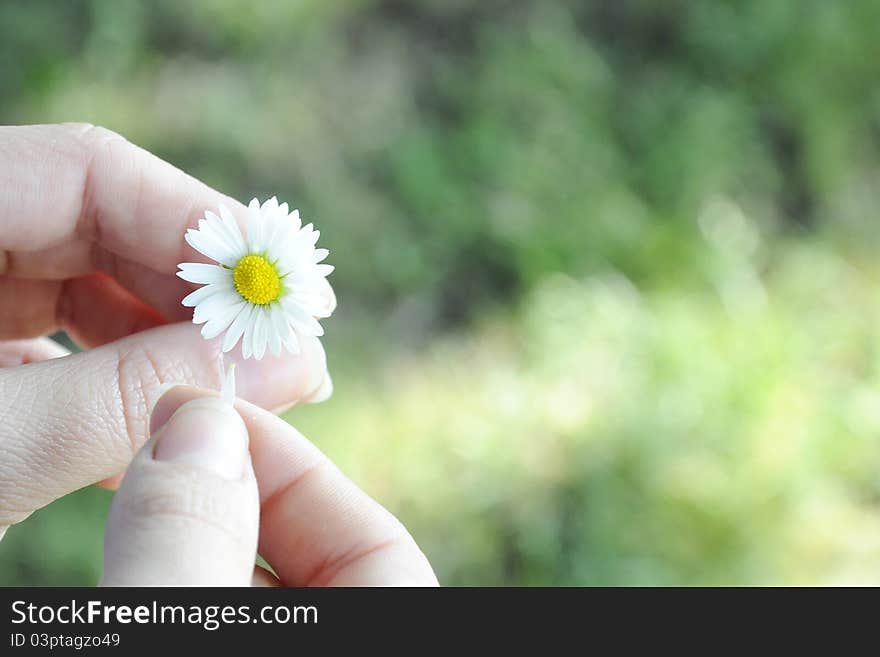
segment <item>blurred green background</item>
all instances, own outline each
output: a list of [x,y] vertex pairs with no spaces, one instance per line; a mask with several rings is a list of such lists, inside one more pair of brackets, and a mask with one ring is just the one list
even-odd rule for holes
[[[341,306],[327,326],[326,344],[337,389],[332,401],[286,416],[411,529],[446,584],[880,584],[880,358],[878,325],[880,160],[880,3],[876,0],[608,1],[422,0],[136,2],[4,0],[0,4],[0,120],[5,123],[90,121],[113,129],[240,200],[277,194],[320,226]],[[99,578],[103,525],[111,494],[92,488],[62,499],[9,531],[0,548],[0,584],[93,584]]]

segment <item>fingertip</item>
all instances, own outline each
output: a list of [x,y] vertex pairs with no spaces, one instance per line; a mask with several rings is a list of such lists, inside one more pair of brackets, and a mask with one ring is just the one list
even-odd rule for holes
[[332,396],[334,389],[334,385],[329,372],[326,372],[322,383],[318,387],[305,401],[306,403],[315,404],[323,402],[327,400]]
[[274,409],[305,401],[323,382],[327,370],[326,355],[321,341],[315,337],[299,336],[300,350],[296,355],[285,352],[278,356],[268,353],[261,359],[244,359],[241,347],[236,347],[225,356],[232,363],[236,364],[236,374],[237,396],[256,403],[263,408]]
[[161,397],[159,412],[171,414],[132,462],[111,506],[105,539],[103,584],[133,586],[156,585],[175,585],[248,586],[251,581],[256,550],[259,520],[259,497],[248,450],[248,432],[242,418],[234,408],[209,391],[175,385]]
[[199,392],[197,388],[179,383],[163,383],[158,388],[159,396],[153,407],[150,417],[150,435],[155,434],[172,416],[183,404],[197,396]]

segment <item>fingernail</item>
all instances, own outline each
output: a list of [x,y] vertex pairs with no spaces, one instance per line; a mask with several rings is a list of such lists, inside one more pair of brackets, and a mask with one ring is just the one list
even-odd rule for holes
[[311,395],[306,402],[313,404],[325,401],[332,396],[334,389],[333,383],[330,374],[326,373],[322,383]]
[[242,476],[248,456],[248,435],[243,420],[233,408],[216,397],[203,397],[185,403],[178,408],[162,428],[154,452],[154,459],[158,461],[182,463],[210,471],[226,479],[237,480]]
[[179,382],[167,382],[161,384],[156,388],[157,394],[157,400],[166,394],[167,392],[175,387],[186,384]]
[[157,387],[157,395],[152,407],[150,418],[150,435],[156,434],[161,427],[168,421],[173,414],[184,402],[188,400],[185,394],[188,388],[185,384],[171,383],[164,383]]

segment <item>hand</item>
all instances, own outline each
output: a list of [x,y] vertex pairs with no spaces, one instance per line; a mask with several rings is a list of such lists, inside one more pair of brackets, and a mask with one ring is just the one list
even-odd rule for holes
[[[214,394],[182,386],[171,389],[160,399],[152,414],[152,437],[135,457],[114,499],[105,538],[104,585],[242,586],[247,585],[437,585],[431,567],[409,534],[395,518],[350,482],[319,450],[285,422],[249,403],[238,400],[235,410]],[[258,543],[260,552],[279,577],[253,565]]]
[[[0,342],[0,390],[0,537],[7,527],[64,494],[121,473],[149,434],[148,415],[164,383],[187,383],[217,390],[221,381],[218,344],[203,339],[180,300],[193,287],[175,276],[176,264],[196,257],[182,239],[186,228],[194,226],[205,210],[223,203],[242,218],[245,208],[111,132],[86,125],[0,127]],[[274,409],[327,397],[332,389],[321,344],[317,339],[307,339],[300,355],[242,361],[238,348],[226,356],[237,363],[238,394],[260,407]],[[86,351],[58,359],[64,352],[48,340],[36,338],[64,328]]]

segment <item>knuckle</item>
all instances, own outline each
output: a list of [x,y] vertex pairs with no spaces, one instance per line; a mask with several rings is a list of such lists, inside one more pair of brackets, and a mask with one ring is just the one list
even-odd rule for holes
[[[249,544],[256,534],[257,499],[255,490],[243,490],[242,486],[225,482],[218,486],[218,481],[186,466],[176,468],[163,468],[161,486],[151,477],[145,477],[118,495],[116,512],[118,516],[142,526],[151,527],[159,523],[189,530],[201,528],[211,533],[218,532],[229,537],[235,542]],[[253,513],[245,513],[245,499],[251,499]]]
[[172,358],[135,337],[122,342],[116,356],[115,402],[122,429],[129,438],[132,454],[140,448],[149,436],[149,417],[152,406],[158,398],[161,384],[169,382],[188,384],[216,385],[221,378],[219,361],[214,358],[205,359],[209,365],[206,372],[197,371],[187,358]]
[[95,184],[93,179],[98,171],[105,170],[112,161],[111,148],[114,144],[124,144],[128,143],[122,136],[109,129],[89,123],[74,123],[63,126],[68,130],[81,153],[81,167],[82,171],[80,208],[78,229],[98,242],[99,221],[97,209],[92,204]]
[[[207,493],[197,477],[178,472],[166,477],[161,487],[138,486],[131,494],[123,496],[122,503],[126,515],[149,519],[158,516],[174,515],[201,520],[210,520],[223,517],[222,506],[215,497]],[[166,485],[173,481],[174,486]]]
[[162,362],[153,357],[147,348],[135,342],[117,354],[115,394],[123,429],[128,437],[133,453],[147,440],[149,427],[149,402],[146,391],[155,390],[174,373],[163,367]]
[[91,163],[100,155],[104,148],[110,144],[117,142],[123,143],[127,141],[123,136],[114,131],[99,125],[84,122],[82,123],[70,123],[62,124],[61,128],[68,137],[81,149],[85,161]]
[[85,146],[90,149],[103,146],[112,141],[125,141],[124,137],[114,131],[99,125],[88,123],[76,123],[72,124],[67,124],[73,135]]
[[75,137],[78,138],[96,128],[97,126],[89,122],[67,122],[61,124],[60,128]]

